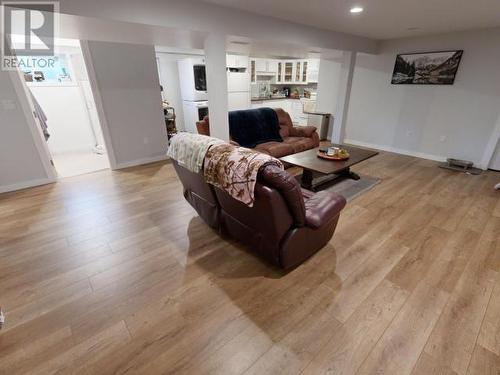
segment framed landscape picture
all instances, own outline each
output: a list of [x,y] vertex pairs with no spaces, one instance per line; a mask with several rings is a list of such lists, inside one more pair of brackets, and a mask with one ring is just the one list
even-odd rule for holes
[[422,84],[445,85],[450,85],[454,83],[457,70],[464,50],[455,50],[453,51],[443,51],[422,53],[400,54],[397,55],[391,82],[393,84]]

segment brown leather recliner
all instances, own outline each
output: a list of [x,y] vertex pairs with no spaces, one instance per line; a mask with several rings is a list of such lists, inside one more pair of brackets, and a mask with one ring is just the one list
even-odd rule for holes
[[345,199],[340,195],[325,191],[314,193],[302,190],[294,177],[273,165],[264,166],[259,172],[255,190],[255,201],[253,207],[249,207],[234,199],[224,191],[206,183],[202,171],[198,174],[189,171],[173,161],[175,168],[184,188],[184,196],[207,224],[241,242],[271,262],[285,269],[291,268],[300,264],[327,244],[333,235],[341,212],[346,203]]
[[[259,144],[254,148],[260,152],[265,153],[277,158],[308,150],[319,146],[320,142],[318,133],[316,131],[316,127],[312,126],[294,126],[289,114],[281,108],[273,108],[278,117],[280,132],[283,142],[267,142]],[[196,123],[198,133],[204,135],[210,135],[209,117],[206,115],[204,119]],[[239,145],[234,140],[230,140],[232,144]]]

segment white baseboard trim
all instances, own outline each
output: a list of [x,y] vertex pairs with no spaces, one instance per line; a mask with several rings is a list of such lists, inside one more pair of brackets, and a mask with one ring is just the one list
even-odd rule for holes
[[137,166],[165,160],[169,158],[165,155],[161,155],[155,157],[145,158],[129,161],[127,162],[117,163],[115,169],[120,169]]
[[0,193],[4,193],[19,190],[33,187],[47,184],[56,182],[57,181],[49,178],[43,178],[45,179],[40,179],[20,182],[15,184],[0,186]]
[[398,148],[390,146],[374,144],[365,142],[358,141],[350,139],[345,139],[342,143],[350,144],[363,147],[371,148],[395,153],[410,156],[431,160],[437,161],[441,162],[446,161],[446,157],[430,154],[412,151]]

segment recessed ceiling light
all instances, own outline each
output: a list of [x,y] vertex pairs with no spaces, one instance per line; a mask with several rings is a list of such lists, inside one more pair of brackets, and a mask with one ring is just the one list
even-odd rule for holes
[[350,13],[360,13],[364,11],[363,7],[358,6],[354,6],[350,9]]

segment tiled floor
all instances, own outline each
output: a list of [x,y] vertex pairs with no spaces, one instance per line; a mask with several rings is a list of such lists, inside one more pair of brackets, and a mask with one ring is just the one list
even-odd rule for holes
[[88,173],[96,171],[110,168],[108,157],[106,153],[100,155],[95,153],[91,150],[84,151],[61,153],[52,155],[55,167],[60,178],[69,177]]

